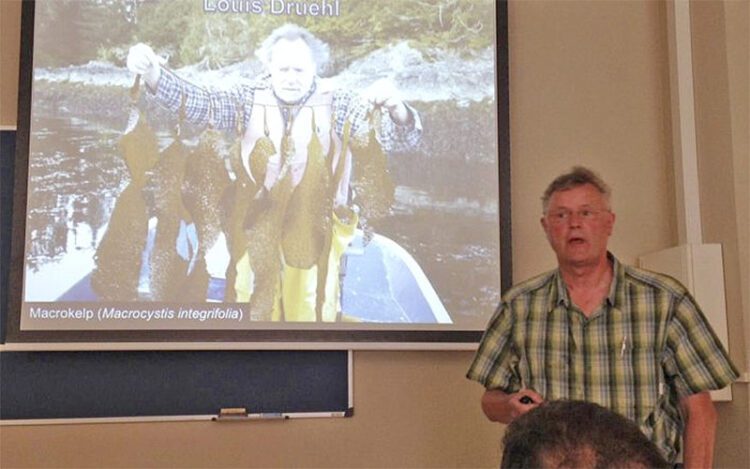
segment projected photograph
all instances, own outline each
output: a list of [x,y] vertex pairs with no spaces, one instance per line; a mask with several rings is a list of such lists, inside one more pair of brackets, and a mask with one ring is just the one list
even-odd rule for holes
[[508,162],[499,156],[498,119],[495,0],[305,0],[39,0],[35,1],[28,162],[28,190],[21,330],[189,330],[309,328],[359,329],[372,327],[483,330],[499,299],[501,280],[501,205],[499,175]]

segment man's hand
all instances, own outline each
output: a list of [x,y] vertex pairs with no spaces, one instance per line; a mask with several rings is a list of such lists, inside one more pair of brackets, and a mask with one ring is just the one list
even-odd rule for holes
[[392,81],[384,78],[376,81],[365,90],[364,95],[375,107],[382,107],[388,111],[393,121],[400,125],[404,125],[410,122],[411,118],[411,114],[404,103],[399,96],[398,91]]
[[141,75],[148,86],[155,89],[161,73],[161,65],[166,63],[166,59],[158,56],[151,47],[143,43],[139,43],[130,48],[127,58],[127,68],[132,72]]
[[542,396],[530,389],[523,389],[516,393],[507,394],[499,390],[487,390],[482,397],[482,409],[489,420],[508,424],[516,418],[534,408],[538,407],[544,400]]

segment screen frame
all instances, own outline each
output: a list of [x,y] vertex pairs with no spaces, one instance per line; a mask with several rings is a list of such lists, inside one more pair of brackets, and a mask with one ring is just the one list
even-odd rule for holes
[[[218,344],[247,344],[248,348],[274,347],[283,344],[331,348],[387,348],[391,347],[424,348],[470,348],[477,345],[483,334],[481,330],[422,330],[417,327],[407,331],[400,325],[398,330],[326,329],[293,329],[289,328],[241,330],[75,330],[21,330],[21,324],[27,191],[33,69],[33,44],[35,20],[35,1],[23,2],[21,26],[18,121],[14,175],[10,259],[3,269],[8,269],[7,302],[3,342],[25,344],[81,344],[82,348],[99,343],[109,343],[140,348],[159,348],[167,344],[194,348],[199,344],[206,348],[213,348]],[[506,0],[496,0],[496,85],[498,136],[498,217],[500,221],[500,256],[501,292],[505,292],[512,284],[511,213],[509,99],[508,15]]]

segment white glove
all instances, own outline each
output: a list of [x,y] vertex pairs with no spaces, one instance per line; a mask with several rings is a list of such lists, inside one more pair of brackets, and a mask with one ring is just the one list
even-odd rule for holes
[[145,81],[151,88],[155,88],[161,73],[161,65],[166,63],[166,59],[158,56],[151,47],[143,43],[138,43],[130,48],[127,58],[127,68],[132,72],[141,75]]

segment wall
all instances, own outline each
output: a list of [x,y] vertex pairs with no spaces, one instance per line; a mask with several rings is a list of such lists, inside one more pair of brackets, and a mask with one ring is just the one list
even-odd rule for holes
[[19,59],[19,46],[21,1],[17,0],[10,1],[0,1],[0,22],[2,26],[0,30],[0,78],[2,85],[0,89],[0,129],[13,128],[16,124]]
[[[724,256],[724,269],[729,337],[732,358],[741,370],[747,370],[750,363],[750,294],[750,250],[748,246],[750,230],[750,156],[747,145],[750,141],[748,85],[750,6],[749,2],[731,1],[691,2],[691,12],[696,122],[696,137],[700,182],[701,215],[704,242],[721,243]],[[748,420],[750,413],[750,399],[747,382],[733,386],[734,400],[731,404],[718,406],[720,422],[726,427],[738,429],[736,433],[727,433],[725,438],[717,441],[716,453],[724,455],[725,467],[749,467]]]
[[[624,261],[633,262],[638,255],[677,244],[673,194],[666,10],[662,1],[512,1],[509,7],[511,86],[512,205],[514,279],[521,279],[554,266],[554,259],[539,226],[541,192],[552,177],[576,163],[591,165],[613,185],[617,221],[611,249]],[[210,422],[0,427],[0,467],[308,466],[371,467],[497,467],[502,426],[486,422],[479,409],[480,387],[462,378],[472,354],[468,352],[404,352],[356,351],[354,358],[354,418],[222,425]],[[726,98],[718,109],[729,116],[716,125],[718,134],[729,125],[735,130],[730,141],[720,140],[731,151],[723,156],[716,175],[701,179],[702,195],[708,197],[714,188],[735,187],[731,210],[719,199],[704,202],[706,236],[718,241],[734,236],[737,252],[747,252],[747,216],[737,212],[747,209],[748,175],[732,175],[734,169],[747,169],[747,106],[732,104],[728,112]],[[722,421],[718,434],[717,467],[750,467],[747,445],[749,425],[747,384],[735,384],[735,401],[718,405]],[[724,3],[710,6],[722,19],[721,27],[710,21],[702,25],[712,38],[720,28],[719,46],[727,56],[747,58],[747,24],[724,12]],[[727,59],[723,64],[696,60],[696,67],[711,67],[704,76],[728,76],[727,98],[747,97],[747,62],[743,71]],[[748,260],[739,259],[727,271],[728,297],[742,297],[738,271],[747,274]],[[734,331],[744,331],[747,299],[729,306],[730,326]],[[731,353],[737,364],[746,369],[742,334],[731,334]],[[16,74],[7,75],[3,66],[2,89],[15,86]],[[18,18],[2,15],[3,31]],[[701,149],[704,165],[713,144]],[[697,99],[698,106],[715,101],[710,97]],[[2,0],[2,13],[14,9]],[[18,47],[3,40],[2,49]],[[719,209],[725,216],[709,217]],[[731,1],[727,9],[738,9]]]

